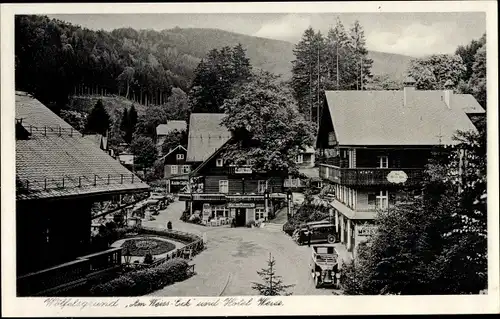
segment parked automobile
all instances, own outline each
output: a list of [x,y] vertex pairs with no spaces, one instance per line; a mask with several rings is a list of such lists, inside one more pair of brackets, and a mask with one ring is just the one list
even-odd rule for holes
[[338,262],[338,254],[333,245],[329,244],[325,244],[321,245],[314,245],[312,248],[312,257],[310,265],[311,275],[314,281],[316,288],[327,286],[331,286],[335,288],[339,288],[339,280],[340,274]]
[[[331,223],[320,223],[318,224],[314,224],[299,228],[294,238],[299,245],[308,244],[309,242],[309,236],[310,236],[310,243],[328,243],[332,244],[337,242],[337,235],[335,230],[335,226]],[[309,235],[308,231],[312,233]]]

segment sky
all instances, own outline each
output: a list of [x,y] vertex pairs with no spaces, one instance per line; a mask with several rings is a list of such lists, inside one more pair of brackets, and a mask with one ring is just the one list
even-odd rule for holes
[[365,31],[366,43],[369,50],[407,55],[416,57],[432,54],[441,54],[454,53],[457,46],[467,44],[473,39],[479,38],[486,30],[486,20],[485,13],[477,12],[453,12],[441,13],[433,12],[431,13],[284,13],[265,13],[253,14],[249,13],[205,14],[167,14],[163,13],[153,14],[70,14],[48,15],[51,17],[92,29],[112,30],[116,28],[129,27],[136,29],[152,29],[157,30],[170,29],[175,27],[186,28],[215,28],[255,36],[287,41],[297,43],[306,28],[310,26],[326,35],[329,28],[333,26],[338,17],[347,29],[355,20],[359,20]]

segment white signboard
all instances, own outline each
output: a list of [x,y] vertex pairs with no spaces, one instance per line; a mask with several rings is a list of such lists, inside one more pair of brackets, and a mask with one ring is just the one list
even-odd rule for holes
[[403,171],[392,171],[387,175],[387,179],[389,182],[399,184],[397,183],[402,183],[406,182],[408,178],[407,174]]
[[228,203],[228,208],[253,208],[255,207],[255,203]]
[[249,167],[236,167],[235,170],[235,174],[250,174],[252,173],[252,169]]
[[375,234],[376,230],[376,226],[374,225],[360,225],[356,227],[358,236],[370,236]]
[[210,216],[212,212],[211,205],[209,204],[203,204],[203,216]]

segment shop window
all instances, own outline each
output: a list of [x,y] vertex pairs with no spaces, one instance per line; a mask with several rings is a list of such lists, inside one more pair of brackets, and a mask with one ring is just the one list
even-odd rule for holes
[[368,194],[368,205],[371,206],[375,206],[376,204],[376,195],[375,193],[372,193]]
[[178,173],[178,169],[177,165],[172,165],[171,168],[171,174],[176,174]]
[[219,192],[222,193],[228,193],[228,180],[219,180]]
[[214,206],[212,212],[213,216],[217,218],[224,217],[228,217],[229,213],[228,207],[227,209],[224,205],[217,205],[219,206]]
[[256,208],[255,211],[255,219],[256,221],[264,219],[265,208]]

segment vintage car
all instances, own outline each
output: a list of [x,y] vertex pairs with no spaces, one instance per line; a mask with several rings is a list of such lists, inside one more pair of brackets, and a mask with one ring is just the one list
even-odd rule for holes
[[328,286],[338,289],[339,287],[339,281],[340,273],[338,257],[339,257],[337,252],[332,244],[312,245],[312,257],[310,265],[311,275],[314,281],[315,287],[318,288]]
[[310,243],[328,243],[332,244],[338,242],[337,235],[335,230],[335,226],[331,223],[327,222],[321,222],[314,224],[306,224],[306,226],[299,228],[292,238],[300,245],[309,244],[309,236],[308,231],[312,232],[311,233]]

